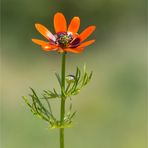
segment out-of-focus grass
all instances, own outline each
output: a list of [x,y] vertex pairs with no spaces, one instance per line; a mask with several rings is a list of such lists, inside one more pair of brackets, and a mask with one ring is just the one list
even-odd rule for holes
[[[84,2],[74,1],[37,1],[6,1],[2,1],[2,50],[2,97],[1,105],[2,117],[1,124],[2,130],[1,135],[2,147],[7,148],[43,147],[47,148],[49,147],[58,148],[58,130],[52,130],[48,132],[47,125],[39,119],[33,116],[21,98],[22,95],[28,95],[30,86],[36,89],[40,92],[44,89],[48,88],[57,87],[57,83],[53,73],[60,70],[60,55],[56,53],[45,53],[37,46],[30,42],[31,37],[43,38],[35,31],[34,23],[39,22],[43,23],[53,31],[53,15],[56,11],[60,11],[64,12],[69,21],[73,15],[79,15],[81,18],[81,31],[88,25],[95,24],[98,28],[91,38],[96,38],[96,43],[86,49],[84,53],[78,55],[68,54],[67,63],[67,74],[74,72],[77,65],[83,68],[83,63],[87,63],[87,68],[94,71],[93,79],[89,85],[81,91],[79,95],[73,98],[74,108],[78,111],[74,123],[74,127],[70,129],[66,129],[66,147],[69,148],[88,148],[92,147],[109,148],[146,148],[146,92],[145,85],[146,81],[145,60],[145,46],[146,40],[145,35],[144,6],[142,2],[122,1],[104,1],[88,0]],[[56,104],[55,109],[58,108]]]

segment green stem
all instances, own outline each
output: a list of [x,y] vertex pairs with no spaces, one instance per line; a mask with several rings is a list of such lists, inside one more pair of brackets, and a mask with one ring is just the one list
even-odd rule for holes
[[[66,52],[62,53],[62,61],[61,76],[61,80],[62,84],[61,89],[61,105],[60,120],[62,126],[64,123],[65,108],[65,98],[63,92],[64,89],[65,91],[65,71],[66,57],[66,53],[64,53]],[[60,129],[60,148],[64,148],[64,127],[63,127],[61,128]]]

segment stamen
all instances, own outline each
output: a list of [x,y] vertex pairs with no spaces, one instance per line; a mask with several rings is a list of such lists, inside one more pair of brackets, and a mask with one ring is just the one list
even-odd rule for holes
[[74,39],[73,38],[72,34],[70,34],[65,32],[61,32],[57,34],[56,33],[57,39],[56,40],[56,44],[59,44],[61,48],[65,48],[69,46],[70,42]]

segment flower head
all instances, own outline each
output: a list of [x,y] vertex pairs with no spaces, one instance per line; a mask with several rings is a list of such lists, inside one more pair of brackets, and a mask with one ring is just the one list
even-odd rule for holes
[[83,42],[86,38],[90,36],[94,30],[95,30],[96,26],[90,26],[86,28],[83,32],[79,34],[77,33],[79,29],[80,25],[80,18],[78,17],[73,17],[67,29],[67,23],[65,18],[63,14],[59,12],[57,12],[54,16],[54,22],[55,34],[52,34],[47,28],[40,24],[35,24],[36,29],[49,41],[44,41],[36,39],[32,39],[33,42],[41,46],[43,50],[47,51],[51,51],[55,50],[59,52],[68,52],[79,53],[83,51],[85,47],[93,43],[94,43],[95,40],[90,40],[86,42]]

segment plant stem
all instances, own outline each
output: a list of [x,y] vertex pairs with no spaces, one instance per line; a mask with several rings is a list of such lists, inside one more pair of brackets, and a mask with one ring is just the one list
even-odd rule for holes
[[[64,89],[65,91],[65,70],[66,58],[66,54],[64,51],[62,54],[62,63],[61,67],[62,65],[61,70],[61,84],[62,82],[61,91],[61,105],[60,120],[62,126],[64,122],[65,108],[65,98],[63,92]],[[61,128],[60,129],[60,148],[64,148],[64,127],[63,127]]]

